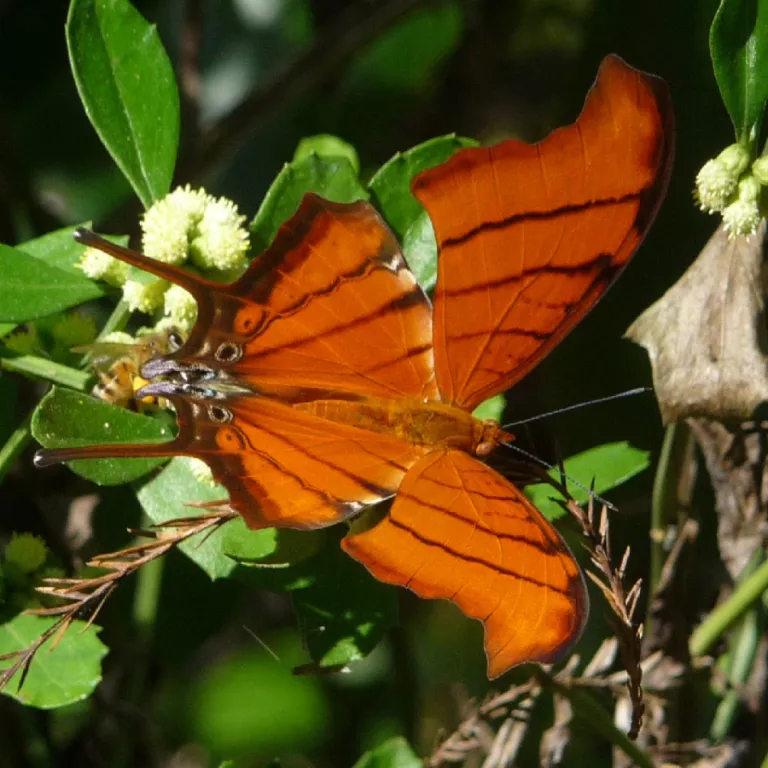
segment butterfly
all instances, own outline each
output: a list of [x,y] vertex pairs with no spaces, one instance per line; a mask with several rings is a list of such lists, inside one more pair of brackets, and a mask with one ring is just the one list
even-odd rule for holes
[[146,362],[180,347],[183,341],[179,333],[173,330],[169,330],[145,334],[132,343],[105,341],[74,348],[73,351],[87,353],[91,358],[91,364],[96,373],[98,380],[91,392],[92,396],[107,403],[132,410],[140,410],[143,404],[155,402],[153,397],[137,399],[136,392],[149,382],[140,376],[140,369]]
[[138,394],[166,397],[176,409],[178,436],[168,443],[100,445],[39,451],[38,466],[81,458],[191,456],[204,460],[229,493],[229,503],[253,529],[275,526],[312,529],[350,519],[382,500],[395,497],[390,510],[375,523],[354,523],[341,546],[380,580],[407,587],[424,598],[446,598],[483,623],[490,678],[524,661],[555,661],[578,639],[588,615],[588,599],[581,570],[559,534],[517,487],[482,461],[500,444],[514,439],[495,422],[476,419],[471,412],[484,400],[511,387],[539,363],[583,317],[625,267],[649,227],[665,193],[673,157],[673,116],[664,82],[609,56],[604,60],[578,120],[534,145],[513,139],[489,148],[468,148],[415,177],[411,189],[432,220],[440,255],[433,307],[408,268],[397,240],[373,206],[363,201],[340,205],[310,193],[240,279],[228,285],[214,283],[80,231],[77,239],[187,289],[198,302],[198,320],[181,348],[145,363],[140,374],[151,383]]

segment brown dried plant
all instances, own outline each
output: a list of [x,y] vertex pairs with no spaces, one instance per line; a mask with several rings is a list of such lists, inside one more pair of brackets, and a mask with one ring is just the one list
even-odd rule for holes
[[215,508],[212,512],[201,515],[175,519],[159,524],[148,530],[128,530],[132,535],[146,537],[149,541],[97,556],[87,562],[87,566],[106,570],[102,575],[79,578],[47,578],[36,590],[44,595],[65,600],[66,604],[48,608],[32,609],[27,613],[48,617],[58,617],[57,621],[26,648],[0,655],[0,661],[12,661],[10,666],[0,671],[0,690],[21,670],[18,689],[22,687],[32,662],[39,650],[53,637],[53,649],[74,621],[83,618],[87,619],[86,628],[93,623],[106,600],[123,580],[146,564],[163,556],[175,547],[199,534],[209,535],[237,515],[229,508]]
[[[572,656],[562,670],[553,675],[551,666],[536,667],[527,682],[514,685],[502,693],[493,693],[479,705],[469,707],[458,728],[435,749],[427,763],[432,768],[448,763],[465,761],[470,752],[478,750],[487,756],[482,765],[491,766],[511,764],[527,731],[531,709],[542,690],[550,688],[555,700],[555,723],[542,740],[542,748],[552,752],[561,751],[567,742],[573,704],[561,692],[578,688],[601,688],[609,690],[618,697],[626,687],[631,705],[629,739],[635,740],[641,728],[645,706],[643,697],[641,655],[642,625],[634,620],[642,583],[639,579],[627,590],[624,583],[630,552],[629,546],[625,551],[618,565],[614,565],[610,543],[608,510],[604,505],[598,519],[595,513],[594,495],[584,509],[569,495],[563,473],[560,482],[548,480],[568,500],[561,502],[578,523],[584,536],[592,567],[587,574],[603,593],[610,608],[615,637],[605,641],[579,677],[574,674],[580,660],[578,656]],[[606,674],[616,655],[617,645],[626,672]],[[502,722],[494,729],[491,724],[501,718]]]

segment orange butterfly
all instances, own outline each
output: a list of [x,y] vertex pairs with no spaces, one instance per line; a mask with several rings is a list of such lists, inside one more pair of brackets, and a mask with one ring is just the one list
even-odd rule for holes
[[375,502],[395,496],[390,512],[371,529],[349,533],[342,547],[381,580],[408,587],[424,598],[447,598],[484,623],[489,676],[496,676],[522,661],[551,661],[578,639],[589,609],[582,573],[560,536],[513,484],[478,460],[512,437],[495,422],[482,422],[470,414],[478,404],[524,377],[575,326],[624,268],[649,227],[664,194],[671,168],[673,121],[665,84],[612,56],[605,59],[578,121],[533,146],[513,139],[490,148],[466,149],[414,179],[412,190],[432,219],[439,248],[439,269],[433,309],[405,263],[399,244],[374,208],[366,202],[336,204],[309,193],[268,250],[254,260],[242,278],[228,286],[209,282],[81,231],[78,239],[187,289],[199,304],[199,319],[181,349],[144,364],[141,375],[152,382],[139,393],[168,397],[176,410],[180,432],[172,442],[148,445],[107,445],[40,451],[37,465],[83,458],[190,455],[206,461],[251,529],[273,526],[316,529],[349,518]]

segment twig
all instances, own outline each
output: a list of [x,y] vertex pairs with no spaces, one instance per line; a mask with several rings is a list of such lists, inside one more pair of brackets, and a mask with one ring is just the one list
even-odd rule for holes
[[7,685],[17,672],[21,670],[18,690],[22,688],[34,656],[49,639],[54,638],[53,648],[76,618],[87,616],[87,626],[93,623],[104,603],[123,579],[146,564],[162,556],[183,542],[201,533],[211,533],[236,516],[235,511],[224,509],[211,514],[172,520],[157,526],[155,530],[130,532],[152,539],[147,542],[95,557],[87,563],[88,566],[106,569],[106,573],[98,576],[85,578],[49,578],[37,589],[40,593],[67,601],[65,605],[31,610],[27,613],[41,616],[58,617],[57,621],[27,648],[1,655],[0,661],[13,661],[12,665],[0,672],[0,690]]

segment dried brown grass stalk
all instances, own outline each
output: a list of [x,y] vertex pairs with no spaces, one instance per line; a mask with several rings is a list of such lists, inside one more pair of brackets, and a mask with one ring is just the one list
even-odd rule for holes
[[[604,505],[598,520],[595,515],[594,498],[583,508],[569,495],[563,475],[560,482],[546,478],[567,500],[562,503],[577,521],[583,533],[594,570],[588,570],[587,574],[605,596],[613,616],[612,624],[626,673],[604,675],[614,656],[609,648],[601,648],[580,677],[573,674],[579,660],[575,655],[563,669],[551,678],[559,684],[571,687],[592,687],[607,688],[618,694],[617,685],[620,680],[628,690],[631,707],[629,738],[635,741],[641,728],[645,709],[643,698],[641,656],[642,625],[634,620],[643,581],[639,579],[626,591],[624,583],[630,552],[628,546],[618,565],[614,565],[609,538],[609,522],[607,509]],[[488,756],[482,766],[501,765],[499,755],[509,758],[511,750],[516,750],[527,728],[528,713],[542,689],[535,673],[525,684],[513,686],[503,693],[493,695],[479,706],[471,708],[457,729],[439,745],[427,762],[430,768],[453,762],[462,762],[472,750],[479,749]],[[500,716],[505,718],[492,738],[488,736],[489,722]],[[605,663],[597,656],[609,656]]]
[[98,576],[81,578],[47,578],[36,590],[45,595],[69,601],[65,604],[53,607],[29,610],[28,613],[41,616],[58,617],[57,621],[28,647],[11,653],[0,655],[0,661],[14,661],[9,667],[0,671],[0,689],[6,686],[20,669],[21,673],[18,689],[22,688],[31,664],[36,654],[47,641],[54,637],[53,649],[75,619],[87,617],[86,628],[92,624],[106,600],[124,579],[146,564],[162,556],[185,541],[199,534],[209,535],[237,515],[234,511],[224,508],[208,514],[171,520],[155,526],[150,530],[128,530],[132,535],[147,537],[150,541],[125,548],[118,551],[97,556],[86,564],[91,567],[105,569],[106,573]]
[[625,550],[618,566],[613,565],[607,509],[604,506],[597,521],[594,508],[594,499],[590,499],[585,509],[571,499],[565,505],[580,525],[588,543],[587,547],[594,570],[588,570],[587,574],[602,592],[613,614],[612,626],[617,639],[622,660],[627,673],[627,687],[632,707],[631,722],[628,737],[634,741],[639,734],[645,709],[643,699],[641,658],[642,624],[634,620],[642,585],[642,579],[638,579],[629,589],[625,591],[624,582],[630,551],[629,545]]

